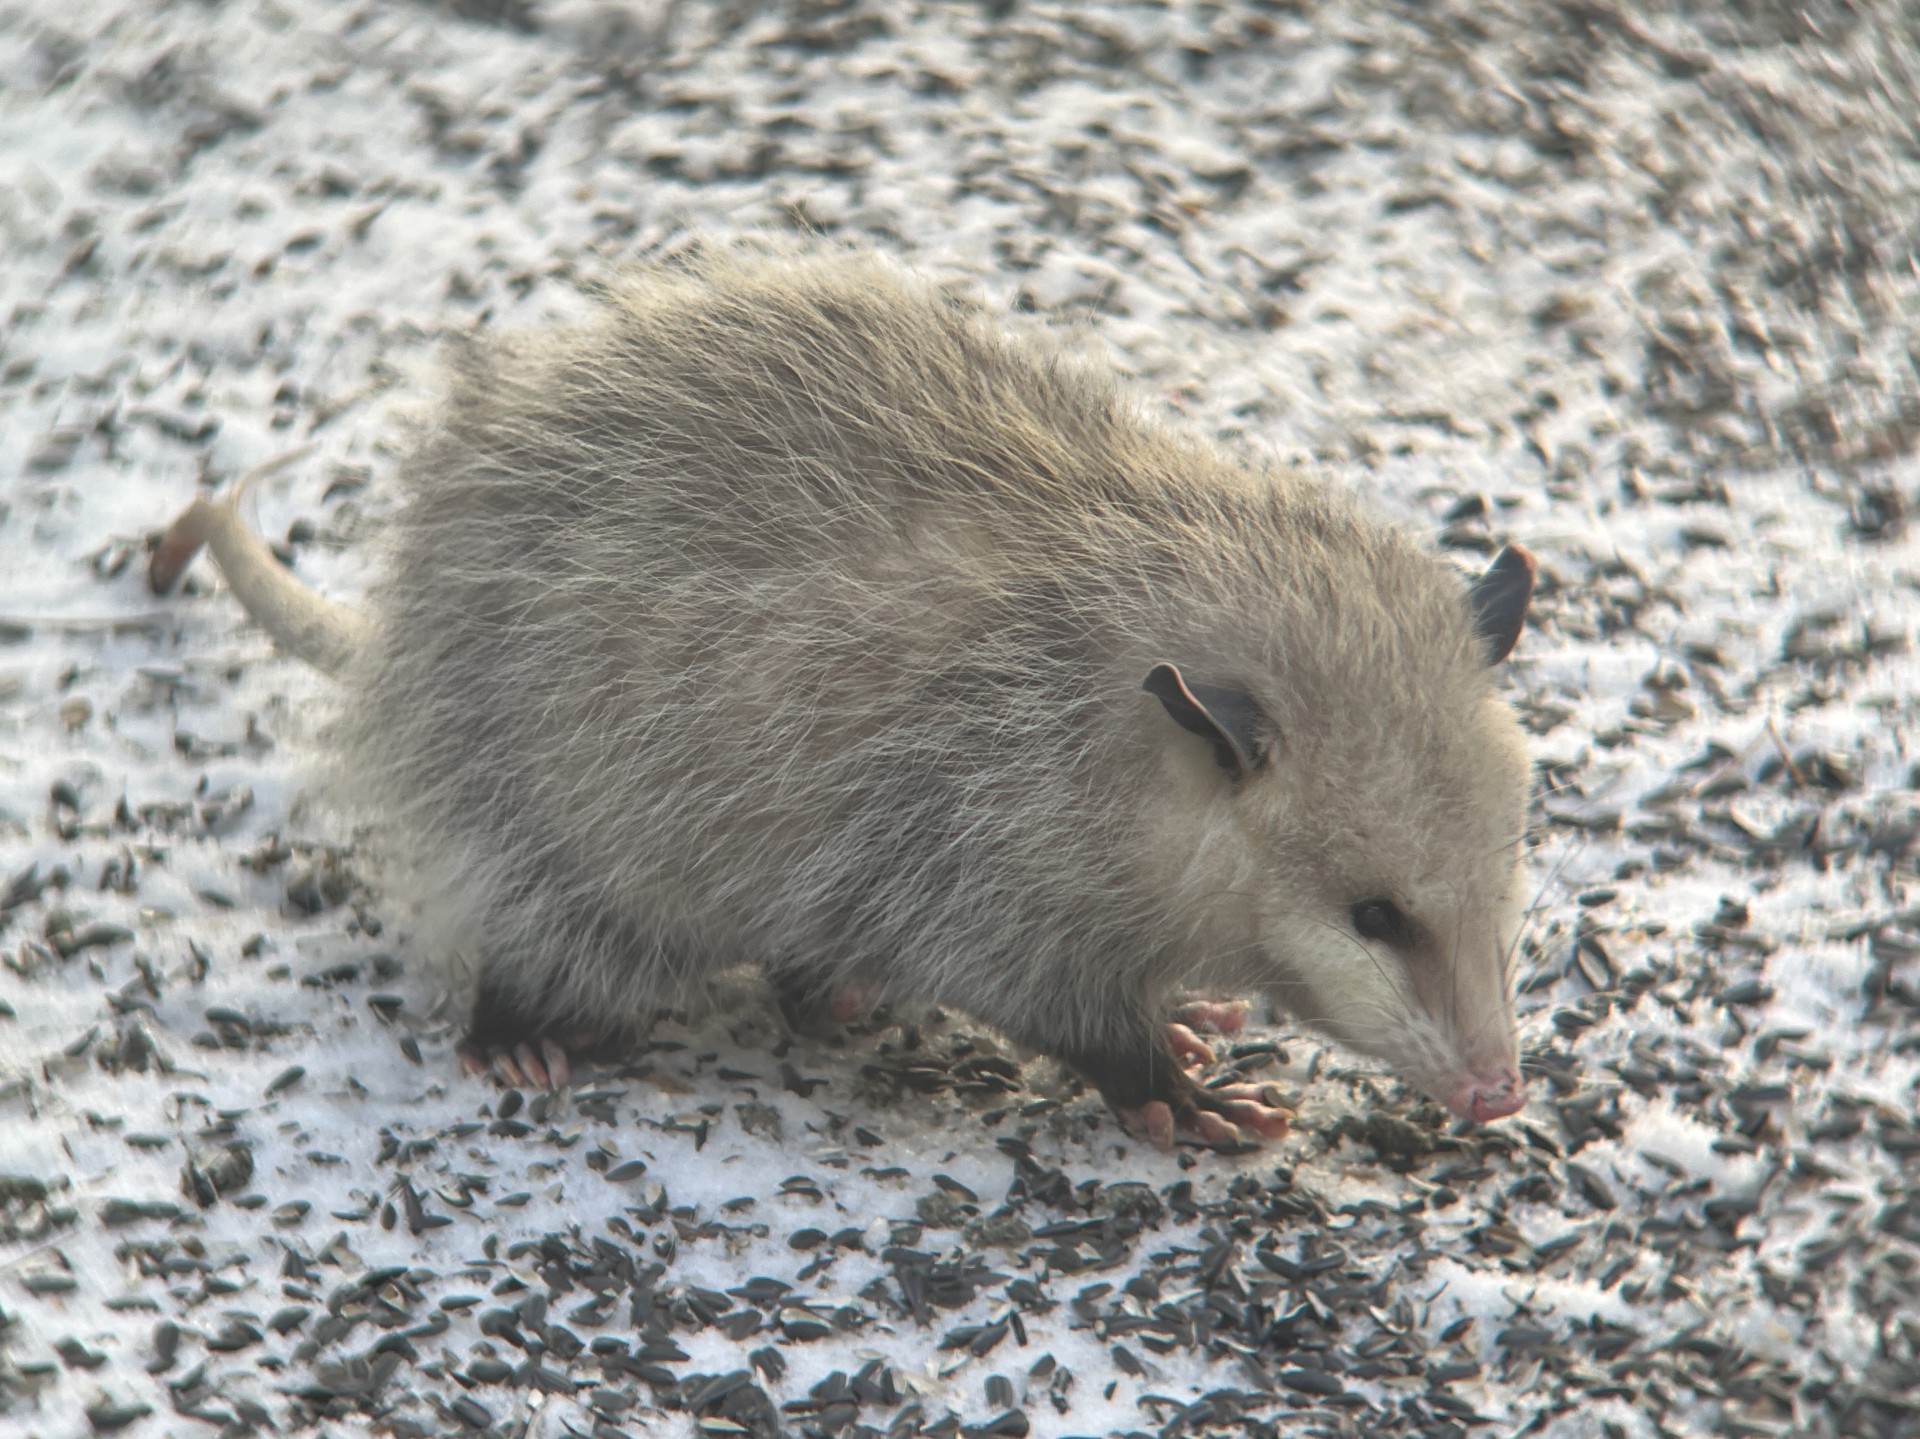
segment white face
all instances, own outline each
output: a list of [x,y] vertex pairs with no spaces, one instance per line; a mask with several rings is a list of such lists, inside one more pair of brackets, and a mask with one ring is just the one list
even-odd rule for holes
[[1523,879],[1519,865],[1529,769],[1519,728],[1506,708],[1489,699],[1464,733],[1410,765],[1346,764],[1336,743],[1277,761],[1269,774],[1250,777],[1236,798],[1258,852],[1250,858],[1267,882],[1254,888],[1263,988],[1277,1004],[1362,1053],[1382,1061],[1466,1120],[1492,1119],[1521,1107],[1511,986]]
[[1162,730],[1164,768],[1184,799],[1165,796],[1147,837],[1178,858],[1172,880],[1193,919],[1194,960],[1219,978],[1253,983],[1291,1013],[1392,1068],[1470,1122],[1497,1118],[1523,1107],[1512,1005],[1512,962],[1520,905],[1520,855],[1530,771],[1523,733],[1511,710],[1494,697],[1488,673],[1517,643],[1534,582],[1535,560],[1521,547],[1505,547],[1468,589],[1463,613],[1410,552],[1395,554],[1376,537],[1336,563],[1306,525],[1293,535],[1286,622],[1268,621],[1296,641],[1255,666],[1260,694],[1157,663],[1141,684],[1174,723]]
[[1509,709],[1489,697],[1444,740],[1431,732],[1422,746],[1382,746],[1378,732],[1283,743],[1272,759],[1225,788],[1207,772],[1207,755],[1189,744],[1173,765],[1182,783],[1204,785],[1210,797],[1185,837],[1192,862],[1179,880],[1198,908],[1227,893],[1246,901],[1227,941],[1242,957],[1231,977],[1256,986],[1285,1011],[1376,1060],[1468,1120],[1484,1122],[1521,1108],[1512,998],[1513,961],[1522,899],[1521,846],[1529,773],[1523,736]]

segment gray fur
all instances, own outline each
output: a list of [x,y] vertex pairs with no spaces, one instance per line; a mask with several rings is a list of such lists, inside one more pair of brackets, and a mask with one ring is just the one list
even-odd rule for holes
[[[1527,769],[1516,724],[1494,695],[1464,584],[1447,566],[1321,484],[1283,470],[1254,472],[1145,418],[1104,370],[989,325],[979,313],[873,259],[733,255],[644,271],[611,295],[599,323],[476,348],[459,361],[451,399],[401,475],[405,496],[365,642],[344,671],[343,754],[363,789],[415,847],[472,876],[484,998],[539,1032],[591,1031],[698,990],[715,970],[747,959],[811,993],[844,986],[957,1007],[1102,1079],[1141,1057],[1178,990],[1256,987],[1437,1091],[1471,1055],[1512,1054],[1506,967]],[[1161,662],[1250,698],[1277,737],[1268,763],[1236,779],[1141,686]],[[1403,896],[1434,941],[1424,959],[1382,955],[1345,929],[1347,905],[1381,890]]]

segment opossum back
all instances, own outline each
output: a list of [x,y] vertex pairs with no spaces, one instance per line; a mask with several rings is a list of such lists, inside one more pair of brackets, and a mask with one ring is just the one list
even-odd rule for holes
[[[972,911],[942,916],[953,945],[1002,954],[1013,909],[996,910],[990,890],[1042,861],[1063,878],[1052,925],[1115,890],[1118,815],[1091,797],[1093,695],[1130,691],[1118,673],[1135,665],[1097,637],[1125,631],[1106,526],[1138,527],[1142,484],[1177,466],[1179,448],[1138,434],[1109,379],[996,333],[974,313],[867,261],[755,265],[724,259],[623,287],[600,325],[478,351],[465,359],[443,418],[408,468],[390,568],[375,597],[379,636],[354,677],[360,698],[351,750],[389,811],[492,877],[496,920],[534,929],[562,907],[618,902],[706,965],[745,947],[806,950],[855,954],[847,915],[862,910],[867,949],[933,930],[934,910],[971,891]],[[952,836],[988,826],[997,832],[995,867]],[[1033,929],[1049,896],[1026,895],[1017,921]]]

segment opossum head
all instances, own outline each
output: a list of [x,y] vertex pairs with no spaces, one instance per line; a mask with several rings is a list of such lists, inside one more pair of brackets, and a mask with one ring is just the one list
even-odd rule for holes
[[1512,1114],[1524,1105],[1514,1032],[1512,964],[1521,899],[1520,854],[1530,766],[1517,718],[1494,693],[1491,672],[1519,637],[1533,583],[1534,563],[1524,551],[1509,547],[1466,592],[1396,588],[1389,572],[1375,585],[1333,587],[1313,610],[1294,616],[1296,639],[1270,675],[1186,676],[1175,663],[1156,665],[1143,685],[1165,708],[1160,722],[1174,782],[1189,792],[1177,885],[1219,979],[1256,986],[1293,1015],[1389,1066],[1469,1122]]

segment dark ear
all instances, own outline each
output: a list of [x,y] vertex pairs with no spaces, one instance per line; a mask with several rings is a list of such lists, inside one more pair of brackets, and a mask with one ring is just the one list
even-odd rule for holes
[[1242,778],[1268,761],[1278,737],[1272,722],[1249,695],[1241,691],[1200,684],[1188,684],[1174,664],[1160,663],[1149,672],[1141,687],[1160,701],[1170,716],[1182,727],[1211,741],[1218,764],[1236,778]]
[[1504,547],[1470,588],[1469,599],[1476,633],[1483,645],[1488,665],[1498,664],[1510,654],[1520,636],[1535,580],[1536,564],[1530,553],[1515,544]]

